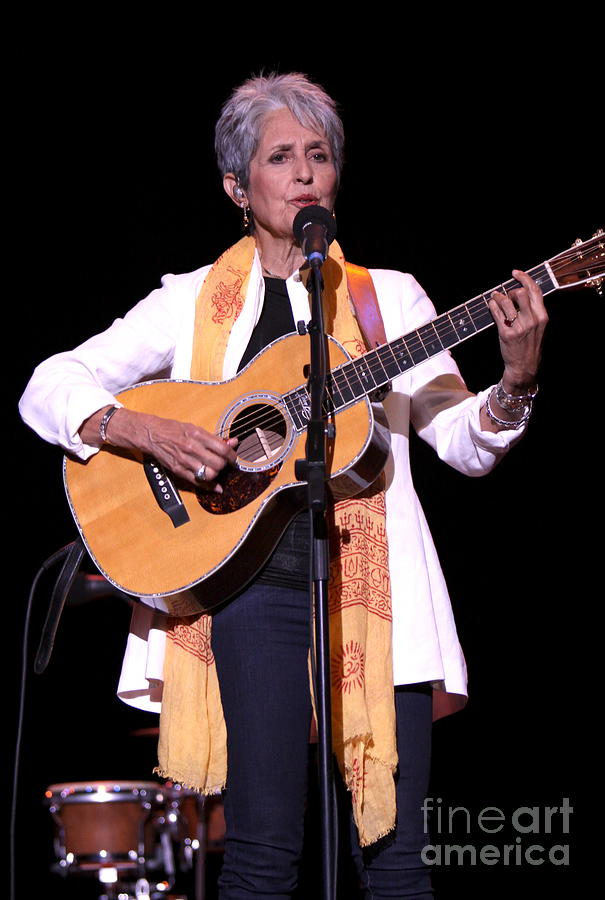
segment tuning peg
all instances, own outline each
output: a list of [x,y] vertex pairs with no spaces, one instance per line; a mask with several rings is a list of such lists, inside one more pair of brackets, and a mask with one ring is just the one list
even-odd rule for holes
[[[603,297],[603,292],[605,280],[601,277],[587,282],[587,286],[595,289],[600,297]],[[599,228],[592,236],[594,238],[599,237],[605,235],[605,231],[603,228]],[[599,246],[603,247],[603,243]]]
[[[592,236],[592,238],[596,238],[605,235],[605,231],[603,228],[599,228]],[[584,242],[580,237],[573,242],[572,246],[576,247],[584,243]]]

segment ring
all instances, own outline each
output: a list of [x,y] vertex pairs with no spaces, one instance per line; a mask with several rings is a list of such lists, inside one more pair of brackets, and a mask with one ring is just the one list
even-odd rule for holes
[[512,319],[511,318],[505,317],[504,321],[506,325],[510,327],[515,322],[518,317],[518,311],[517,311]]
[[195,473],[195,480],[200,483],[205,481],[206,477],[206,465],[202,464]]

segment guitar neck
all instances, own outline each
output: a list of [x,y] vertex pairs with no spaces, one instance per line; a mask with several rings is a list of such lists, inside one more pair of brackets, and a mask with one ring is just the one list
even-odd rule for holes
[[[488,305],[492,292],[497,290],[505,293],[522,286],[516,279],[510,279],[439,316],[428,323],[413,331],[332,370],[327,387],[327,412],[338,411],[386,385],[395,378],[430,358],[461,343],[494,324]],[[285,396],[284,400],[299,430],[305,428],[308,420],[309,396],[306,386],[300,386]],[[560,287],[548,263],[543,263],[527,272],[541,288],[544,295],[556,290]]]

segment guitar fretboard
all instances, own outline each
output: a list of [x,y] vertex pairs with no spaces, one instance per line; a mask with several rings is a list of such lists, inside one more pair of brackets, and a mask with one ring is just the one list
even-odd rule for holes
[[[522,286],[516,279],[510,280],[454,308],[415,330],[332,370],[327,381],[324,409],[325,414],[336,412],[356,402],[363,397],[385,386],[396,377],[408,371],[430,358],[457,345],[494,324],[488,305],[492,292],[496,290],[505,293]],[[302,385],[285,395],[283,399],[297,429],[301,431],[305,428],[310,417],[310,399],[307,385]],[[557,289],[558,285],[551,274],[548,266],[544,263],[528,272],[540,287],[545,295]]]

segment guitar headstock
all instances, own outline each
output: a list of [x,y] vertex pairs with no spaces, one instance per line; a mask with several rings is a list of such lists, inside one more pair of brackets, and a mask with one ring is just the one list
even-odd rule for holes
[[604,229],[599,229],[590,239],[583,241],[579,239],[575,241],[572,247],[551,259],[548,263],[561,288],[586,287],[594,287],[601,295],[605,278],[605,233]]

